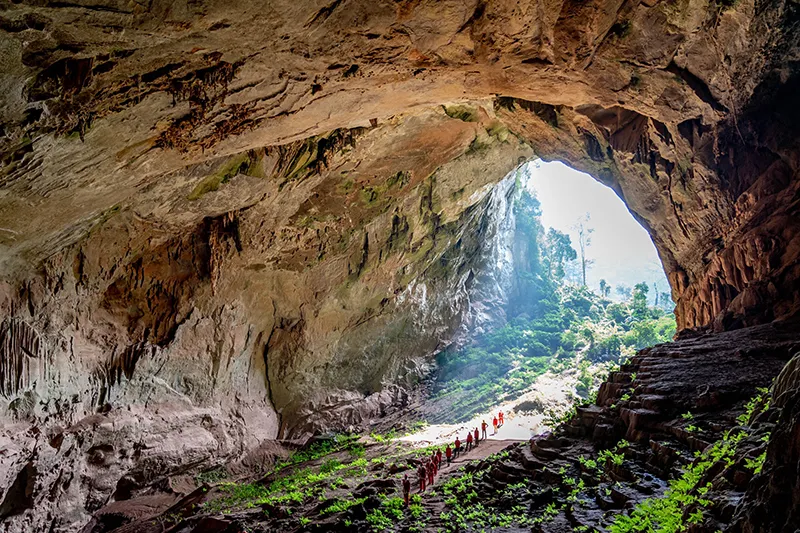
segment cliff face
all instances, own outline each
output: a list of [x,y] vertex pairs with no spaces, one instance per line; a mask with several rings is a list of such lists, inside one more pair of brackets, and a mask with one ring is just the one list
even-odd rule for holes
[[[800,181],[798,177],[798,7],[790,1],[718,3],[693,0],[622,2],[600,0],[527,3],[496,1],[173,2],[79,1],[68,3],[0,3],[0,124],[0,312],[0,406],[10,455],[1,458],[8,483],[31,484],[31,497],[2,507],[22,529],[52,523],[68,529],[112,495],[130,494],[184,468],[226,460],[259,461],[263,439],[305,436],[315,431],[352,426],[402,406],[433,353],[451,340],[466,318],[488,313],[471,297],[486,271],[497,208],[491,188],[520,163],[535,156],[562,160],[612,186],[652,235],[672,284],[679,328],[731,329],[795,315],[800,304],[795,286],[800,278]],[[49,513],[24,514],[35,502]]]

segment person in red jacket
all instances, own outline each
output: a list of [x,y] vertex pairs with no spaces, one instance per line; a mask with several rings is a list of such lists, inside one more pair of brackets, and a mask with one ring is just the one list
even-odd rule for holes
[[475,446],[477,446],[479,441],[479,432],[477,426],[474,430],[474,442]]
[[437,465],[440,470],[442,467],[442,453],[441,449],[437,449],[436,454]]
[[496,434],[497,432],[498,425],[498,421],[497,417],[494,417],[493,420],[493,425],[494,433],[492,434]]
[[466,451],[469,452],[472,447],[473,441],[472,431],[468,431],[467,437],[466,440]]
[[424,464],[420,462],[417,472],[418,477],[419,481],[419,488],[420,486],[419,492],[424,492],[426,487],[427,472]]
[[484,419],[481,424],[482,434],[482,438],[484,441],[487,437],[487,429],[488,425]]
[[435,452],[432,452],[430,459],[429,459],[433,467],[433,472],[435,477],[438,473],[438,466]]
[[499,426],[502,427],[504,423],[504,415],[502,411],[500,411],[498,416],[499,420]]
[[461,452],[461,442],[457,436],[454,443],[454,459],[457,459]]
[[434,467],[431,461],[429,460],[426,467],[428,478],[428,485],[431,486],[434,484]]
[[409,479],[408,474],[405,474],[402,484],[403,494],[405,506],[408,507],[409,505],[410,492],[411,488],[411,483]]
[[445,451],[445,454],[448,465],[451,463],[452,457],[452,453],[453,453],[450,445],[448,444]]

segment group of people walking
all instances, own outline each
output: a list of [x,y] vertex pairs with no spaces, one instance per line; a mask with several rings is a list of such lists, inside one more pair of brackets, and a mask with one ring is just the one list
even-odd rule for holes
[[[446,459],[448,465],[460,455],[478,446],[479,441],[486,439],[488,425],[484,419],[481,424],[481,432],[477,427],[472,431],[467,432],[466,439],[462,442],[457,435],[452,447],[448,442],[443,454],[441,449],[433,450],[431,456],[423,459],[418,463],[417,474],[419,486],[419,492],[424,492],[426,488],[432,486],[435,478],[442,466],[442,459]],[[403,480],[403,490],[405,505],[409,505],[411,482],[407,473]],[[504,416],[502,410],[493,420],[494,435],[497,433],[497,429],[504,424]]]

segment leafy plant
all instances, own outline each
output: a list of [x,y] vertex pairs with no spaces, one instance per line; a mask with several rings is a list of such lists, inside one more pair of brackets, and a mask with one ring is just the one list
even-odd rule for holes
[[354,506],[362,504],[366,501],[366,497],[350,500],[338,500],[326,508],[321,511],[322,515],[338,513],[343,512]]
[[381,509],[375,509],[366,514],[366,520],[373,532],[380,532],[388,529],[393,526],[393,521],[389,517],[385,515]]
[[223,480],[227,477],[227,472],[222,468],[217,468],[212,470],[211,470],[200,473],[195,476],[195,480],[198,485],[203,484],[212,484],[217,483]]
[[[668,490],[661,497],[648,499],[636,505],[630,515],[617,515],[609,529],[610,533],[632,533],[636,532],[653,533],[677,533],[684,530],[687,524],[699,524],[704,520],[703,510],[711,505],[711,501],[705,497],[713,485],[709,482],[701,483],[708,471],[718,463],[726,467],[733,465],[737,447],[747,434],[746,430],[735,428],[724,434],[722,438],[713,444],[703,452],[697,452],[695,461],[685,469],[680,477],[670,482]],[[768,389],[759,389],[758,393],[746,406],[745,413],[739,417],[739,421],[750,420],[756,412],[762,412],[769,406]],[[745,466],[760,471],[764,459],[760,456],[755,459],[745,461]]]
[[764,463],[766,459],[766,449],[761,454],[754,459],[749,458],[745,460],[745,467],[751,470],[756,474],[760,474],[763,468]]

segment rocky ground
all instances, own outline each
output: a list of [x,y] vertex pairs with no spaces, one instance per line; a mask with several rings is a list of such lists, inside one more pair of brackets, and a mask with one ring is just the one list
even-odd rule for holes
[[[411,508],[405,510],[398,498],[402,474],[415,472],[416,464],[432,450],[396,435],[349,436],[320,441],[295,452],[287,442],[275,454],[283,459],[265,475],[253,479],[239,478],[221,470],[175,479],[148,494],[110,504],[98,511],[84,533],[151,531],[180,533],[259,531],[524,531],[547,532],[589,531],[638,532],[647,520],[664,525],[666,531],[793,531],[797,524],[796,507],[789,506],[763,520],[750,519],[773,497],[798,498],[790,468],[798,458],[797,425],[788,422],[796,413],[800,399],[799,359],[786,364],[800,348],[800,335],[796,326],[769,325],[717,335],[696,335],[640,352],[602,385],[595,405],[580,406],[574,416],[551,433],[525,441],[508,440],[502,432],[440,472],[434,489],[418,495],[414,488]],[[777,422],[785,417],[787,423],[770,438]],[[787,365],[771,391],[767,388]]]

